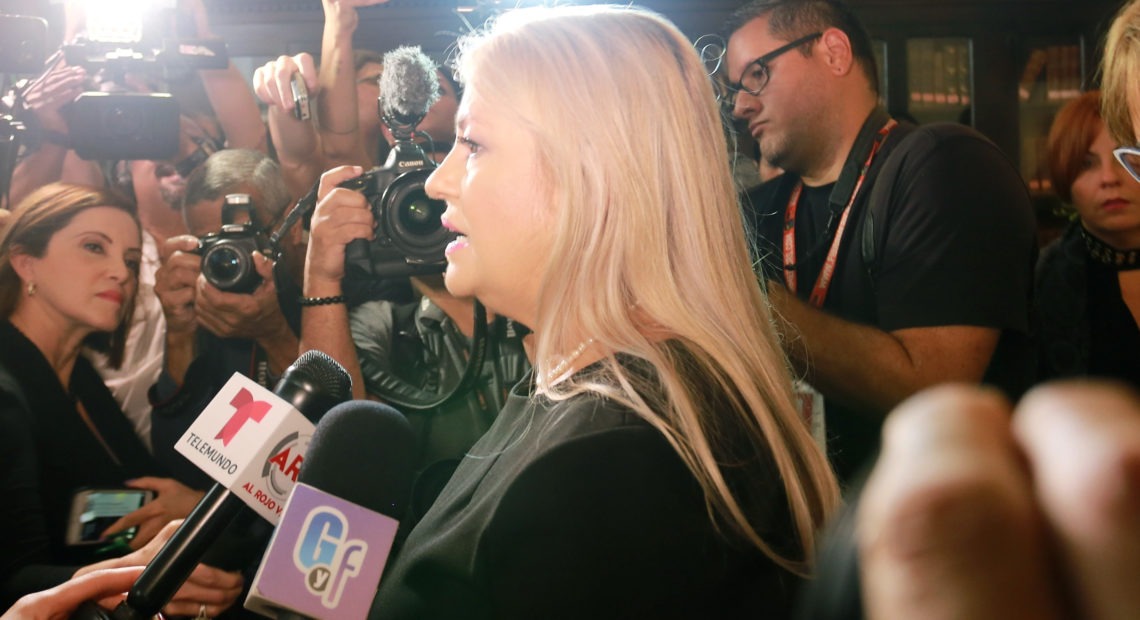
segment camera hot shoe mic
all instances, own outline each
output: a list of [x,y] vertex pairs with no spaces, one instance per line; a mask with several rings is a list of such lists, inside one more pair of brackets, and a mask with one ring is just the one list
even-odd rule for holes
[[427,113],[431,107],[440,97],[438,77],[435,63],[417,46],[401,46],[385,54],[383,58],[383,72],[379,80],[380,93],[378,101],[382,119],[395,131],[397,126],[415,126]]

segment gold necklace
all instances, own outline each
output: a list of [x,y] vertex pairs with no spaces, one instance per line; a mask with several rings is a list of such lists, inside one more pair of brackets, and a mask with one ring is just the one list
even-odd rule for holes
[[594,338],[587,338],[578,345],[569,355],[565,357],[547,373],[547,384],[551,383],[556,379],[562,376],[562,374],[568,371],[571,363],[583,354],[584,351],[594,342]]

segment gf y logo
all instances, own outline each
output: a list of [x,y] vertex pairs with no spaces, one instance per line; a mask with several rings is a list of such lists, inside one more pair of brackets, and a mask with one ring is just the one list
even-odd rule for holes
[[360,573],[368,548],[367,543],[359,539],[348,540],[348,521],[342,512],[329,506],[318,506],[310,511],[302,526],[300,535],[294,550],[294,563],[305,576],[307,589],[314,595],[321,597],[322,605],[331,610],[338,605],[348,580]]
[[249,419],[259,423],[273,406],[269,402],[255,400],[250,392],[245,388],[241,388],[229,403],[237,410],[217,434],[214,439],[221,439],[224,446],[228,445]]

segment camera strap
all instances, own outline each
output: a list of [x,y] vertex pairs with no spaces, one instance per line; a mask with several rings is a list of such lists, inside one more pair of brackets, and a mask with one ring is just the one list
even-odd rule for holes
[[396,405],[419,411],[437,408],[449,403],[454,399],[465,397],[476,385],[481,375],[489,342],[485,307],[476,299],[474,304],[474,325],[469,354],[463,373],[453,389],[435,398],[414,399],[394,392],[376,395]]
[[[856,140],[833,190],[829,202],[831,215],[827,226],[828,232],[838,215],[838,224],[831,236],[831,243],[822,267],[810,294],[809,301],[816,308],[823,307],[838,261],[839,249],[852,207],[858,196],[876,155],[890,133],[899,124],[880,109],[875,110],[865,123]],[[804,186],[801,179],[795,185],[785,211],[782,244],[785,282],[791,293],[796,293],[798,282],[795,233],[797,206]],[[875,129],[881,122],[881,128]]]

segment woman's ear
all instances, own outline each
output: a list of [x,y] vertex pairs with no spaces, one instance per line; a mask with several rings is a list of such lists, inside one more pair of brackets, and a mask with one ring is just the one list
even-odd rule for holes
[[22,247],[16,246],[11,249],[9,261],[14,271],[23,282],[27,283],[36,281],[34,275],[37,258],[23,251]]

